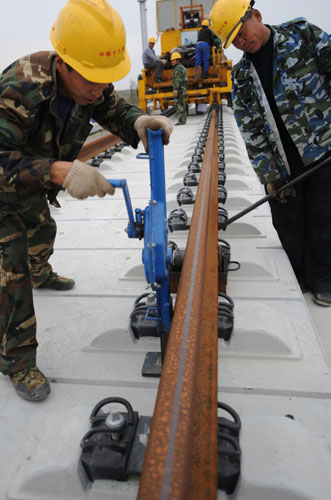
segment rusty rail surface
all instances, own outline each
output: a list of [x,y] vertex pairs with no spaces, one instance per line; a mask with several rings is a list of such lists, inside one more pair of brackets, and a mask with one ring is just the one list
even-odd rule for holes
[[119,137],[110,133],[106,133],[108,134],[102,136],[97,139],[93,139],[85,143],[82,148],[78,156],[79,160],[84,162],[118,143],[123,140]]
[[217,212],[218,204],[217,123],[216,111],[213,109],[200,178],[177,296],[175,309],[162,371],[138,495],[138,500],[217,499],[217,390],[218,332],[217,328],[218,304],[218,229]]

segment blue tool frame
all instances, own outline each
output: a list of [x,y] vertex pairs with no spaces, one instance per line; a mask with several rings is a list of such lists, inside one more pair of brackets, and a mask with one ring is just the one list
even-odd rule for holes
[[167,220],[164,153],[162,139],[162,129],[155,131],[147,129],[149,149],[149,153],[138,154],[137,159],[149,159],[150,169],[151,200],[145,210],[135,209],[136,219],[134,217],[127,183],[125,179],[115,180],[107,180],[116,188],[122,188],[128,213],[129,221],[126,231],[130,238],[141,238],[140,229],[143,224],[144,247],[142,257],[147,282],[156,293],[157,303],[158,329],[161,336],[161,351],[165,350],[166,338],[171,326],[172,304],[170,293],[170,265],[173,251],[168,246],[168,225]]

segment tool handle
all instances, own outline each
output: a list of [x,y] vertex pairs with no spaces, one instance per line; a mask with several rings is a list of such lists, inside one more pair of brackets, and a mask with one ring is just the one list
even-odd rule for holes
[[[331,163],[331,158],[328,157],[313,167],[309,169],[287,183],[280,187],[277,191],[277,195],[286,189],[293,186],[302,180],[310,175],[323,166]],[[272,196],[269,194],[248,207],[227,220],[220,225],[220,229],[224,229],[230,224],[253,210],[268,201],[272,199]]]
[[128,237],[133,238],[137,237],[135,233],[135,221],[129,192],[126,179],[107,179],[108,182],[115,188],[121,188],[123,191],[123,193],[127,210],[129,221],[129,223],[127,229]]

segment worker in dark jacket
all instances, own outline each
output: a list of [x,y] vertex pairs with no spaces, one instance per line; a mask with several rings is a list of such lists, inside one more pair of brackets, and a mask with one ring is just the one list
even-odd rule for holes
[[179,52],[173,52],[171,56],[171,63],[174,68],[173,77],[173,92],[175,100],[175,107],[176,107],[178,122],[174,125],[184,125],[186,122],[187,113],[186,112],[186,105],[185,101],[187,86],[187,81],[188,81],[186,68],[181,63],[181,56]]
[[[233,67],[233,106],[236,119],[245,142],[248,154],[258,177],[268,193],[274,198],[270,202],[273,224],[286,251],[302,290],[311,289],[315,303],[325,306],[331,306],[331,95],[330,87],[331,71],[331,36],[302,17],[276,26],[263,25],[261,12],[253,8],[254,0],[218,0],[211,13],[212,25],[226,48],[231,44],[244,52],[242,59]],[[328,165],[320,168],[294,187],[286,189],[278,196],[277,189],[320,162],[329,160]]]
[[72,197],[80,199],[96,195],[100,197],[114,193],[114,189],[97,169],[77,160],[77,156],[91,129],[90,118],[136,148],[140,138],[147,149],[147,128],[163,130],[163,139],[166,144],[173,127],[166,117],[148,117],[139,108],[130,105],[116,93],[111,82],[122,79],[130,70],[130,61],[125,46],[125,29],[117,12],[104,0],[97,3],[92,0],[69,0],[60,13],[51,31],[51,40],[56,52],[39,52],[19,59],[3,71],[0,80],[0,372],[9,376],[19,396],[30,401],[43,400],[51,390],[47,379],[36,366],[36,322],[33,305],[32,288],[50,288],[56,290],[66,290],[74,287],[74,281],[55,274],[48,260],[53,251],[57,225],[50,214],[47,199],[55,203],[57,193],[64,186]]
[[195,61],[196,73],[199,77],[200,73],[200,69],[201,65],[203,69],[203,77],[204,79],[208,78],[208,74],[210,54],[210,49],[213,45],[218,46],[220,45],[220,41],[216,35],[212,31],[209,27],[209,21],[206,19],[202,21],[201,30],[200,28],[198,35],[198,40],[196,44],[195,51]]

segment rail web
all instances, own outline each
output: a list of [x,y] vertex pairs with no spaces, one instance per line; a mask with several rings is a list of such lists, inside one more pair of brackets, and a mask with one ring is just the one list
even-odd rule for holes
[[215,108],[212,113],[200,178],[177,295],[174,313],[162,371],[138,495],[138,500],[215,499],[217,495],[217,382],[218,336],[217,326],[218,308],[218,219],[217,115]]

